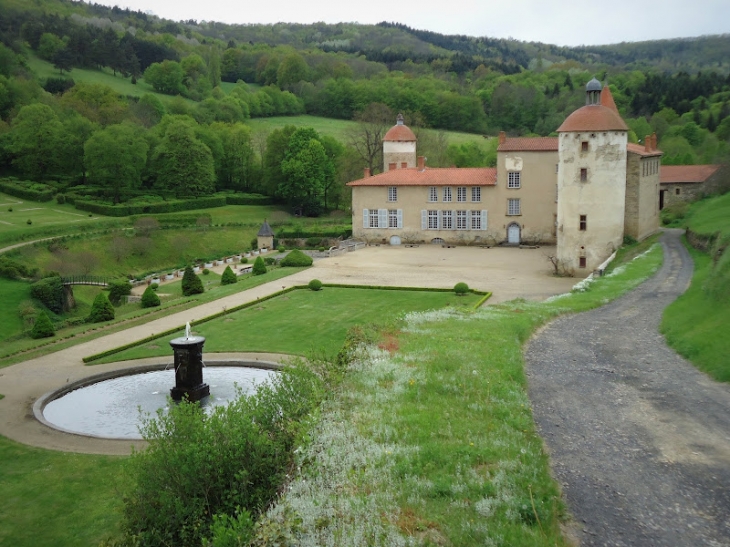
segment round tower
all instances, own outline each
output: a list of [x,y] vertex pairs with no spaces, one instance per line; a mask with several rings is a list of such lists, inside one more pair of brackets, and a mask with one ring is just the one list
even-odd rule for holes
[[384,162],[383,171],[387,172],[392,169],[405,167],[410,168],[416,167],[417,158],[416,153],[416,137],[412,130],[405,125],[403,115],[398,113],[396,125],[391,128],[386,134],[383,140],[383,160]]
[[624,219],[626,188],[627,126],[618,112],[608,87],[602,88],[600,82],[594,78],[586,85],[586,105],[572,113],[558,129],[559,139],[558,162],[557,253],[560,266],[565,272],[581,276],[594,270],[622,244],[624,232]]

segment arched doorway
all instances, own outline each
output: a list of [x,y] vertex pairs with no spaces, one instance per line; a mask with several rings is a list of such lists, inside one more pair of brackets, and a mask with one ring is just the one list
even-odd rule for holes
[[511,223],[507,228],[507,240],[508,244],[516,245],[520,244],[520,234],[521,230],[519,224],[515,223]]

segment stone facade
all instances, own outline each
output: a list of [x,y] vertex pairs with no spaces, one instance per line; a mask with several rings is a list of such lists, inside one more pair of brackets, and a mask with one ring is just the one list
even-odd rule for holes
[[694,165],[690,166],[662,166],[660,188],[661,193],[659,202],[661,208],[673,205],[677,203],[692,202],[708,195],[723,193],[730,190],[730,169],[719,165]]
[[[626,199],[624,233],[636,239],[641,240],[656,232],[659,226],[659,187],[661,152],[655,149],[655,145],[651,144],[644,147],[629,144],[627,152]],[[647,136],[645,141],[652,142],[653,136]]]

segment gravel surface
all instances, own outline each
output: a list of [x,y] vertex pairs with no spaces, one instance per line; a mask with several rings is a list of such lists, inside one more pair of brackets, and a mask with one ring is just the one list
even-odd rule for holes
[[669,230],[661,238],[666,257],[659,273],[632,292],[602,308],[556,320],[534,337],[526,349],[527,372],[534,416],[549,451],[555,477],[561,484],[576,526],[572,527],[582,546],[730,546],[730,386],[714,382],[669,348],[658,331],[663,309],[687,289],[693,271],[692,261],[680,241],[681,231]]

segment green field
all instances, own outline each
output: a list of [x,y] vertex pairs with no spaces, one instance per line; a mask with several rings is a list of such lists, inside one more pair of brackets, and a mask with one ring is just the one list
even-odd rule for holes
[[[254,306],[196,326],[194,332],[206,337],[205,352],[267,352],[297,354],[306,354],[311,350],[323,350],[328,353],[336,352],[343,344],[347,330],[355,325],[393,321],[404,313],[453,306],[463,307],[475,304],[479,297],[471,294],[465,297],[458,297],[452,292],[402,291],[325,287],[320,291],[296,290]],[[138,347],[126,350],[98,362],[105,362],[168,355],[170,350],[156,340]]]
[[[148,93],[155,95],[164,103],[169,102],[173,97],[169,95],[158,93],[140,77],[135,85],[131,83],[131,77],[124,77],[120,74],[114,75],[112,71],[107,68],[100,70],[95,70],[79,68],[75,68],[70,72],[64,73],[63,77],[70,78],[77,82],[106,85],[122,95],[127,96],[139,97]],[[40,78],[44,79],[61,77],[59,71],[52,64],[33,55],[29,55],[27,66]],[[196,103],[188,99],[184,99],[191,105]]]
[[[34,233],[41,232],[41,237],[46,236],[50,232],[44,229],[51,227],[72,227],[77,226],[80,232],[89,226],[93,226],[94,222],[104,218],[77,210],[71,205],[67,204],[59,205],[55,201],[45,202],[38,202],[25,200],[0,193],[0,242],[15,239],[23,235],[28,235],[30,239]],[[27,224],[29,219],[32,224]]]
[[720,234],[722,238],[730,238],[730,192],[724,195],[700,201],[692,205],[686,217],[686,223],[687,227],[697,234],[706,235]]

